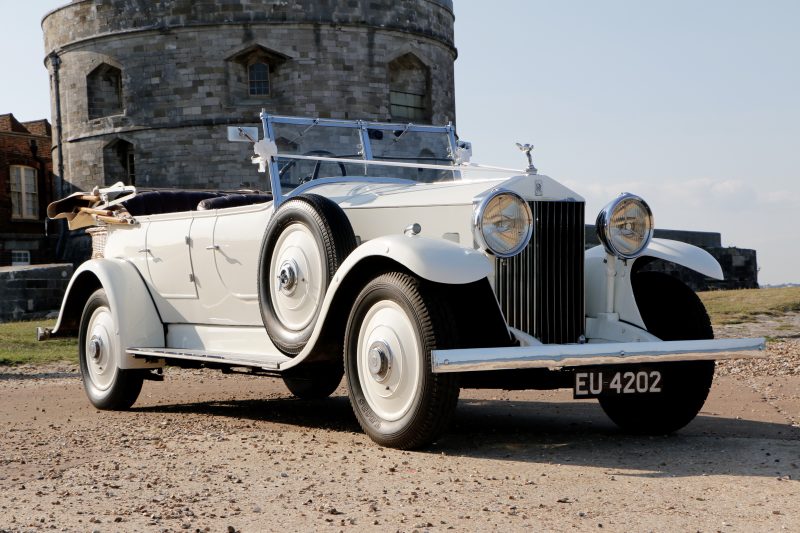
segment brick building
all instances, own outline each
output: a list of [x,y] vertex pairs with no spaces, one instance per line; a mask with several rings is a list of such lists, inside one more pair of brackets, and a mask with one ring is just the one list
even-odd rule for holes
[[12,114],[2,114],[0,118],[0,266],[50,263],[53,259],[50,245],[45,234],[46,207],[55,197],[51,152],[51,124],[46,120],[19,123]]

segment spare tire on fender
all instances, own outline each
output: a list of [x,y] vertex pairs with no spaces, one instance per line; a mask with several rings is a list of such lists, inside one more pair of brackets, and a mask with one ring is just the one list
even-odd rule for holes
[[343,210],[330,199],[315,194],[305,194],[286,200],[272,216],[262,243],[258,273],[258,290],[260,310],[267,333],[277,348],[287,355],[292,356],[299,354],[307,344],[317,322],[328,286],[342,262],[356,247],[356,239],[351,225]]

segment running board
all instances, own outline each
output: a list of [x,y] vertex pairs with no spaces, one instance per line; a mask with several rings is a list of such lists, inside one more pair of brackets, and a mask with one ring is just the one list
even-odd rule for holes
[[280,371],[280,365],[292,360],[287,357],[279,355],[263,355],[255,356],[251,354],[221,353],[212,353],[201,350],[185,349],[150,348],[130,348],[126,350],[126,354],[140,358],[176,359],[187,360],[230,366],[237,366],[257,368],[268,371]]

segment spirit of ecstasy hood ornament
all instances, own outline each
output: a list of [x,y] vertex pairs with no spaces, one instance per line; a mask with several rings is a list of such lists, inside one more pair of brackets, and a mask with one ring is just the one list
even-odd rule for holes
[[531,153],[535,146],[531,144],[524,144],[516,143],[517,147],[526,154],[528,161],[528,166],[526,172],[530,174],[537,174],[538,171],[532,162],[532,158]]

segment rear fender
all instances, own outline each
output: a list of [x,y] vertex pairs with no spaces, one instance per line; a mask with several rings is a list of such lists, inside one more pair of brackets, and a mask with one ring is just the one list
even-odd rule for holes
[[[164,328],[149,291],[139,272],[133,264],[119,259],[94,259],[83,263],[74,274],[68,285],[56,325],[47,337],[77,336],[81,317],[86,302],[91,294],[101,288],[105,290],[114,320],[115,332],[119,337],[122,348],[137,347],[165,347]],[[123,354],[120,364],[121,369],[152,368],[163,366],[163,363],[146,363],[143,359],[139,359]]]

